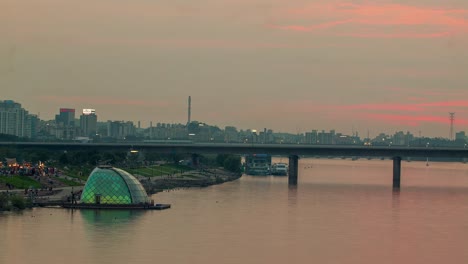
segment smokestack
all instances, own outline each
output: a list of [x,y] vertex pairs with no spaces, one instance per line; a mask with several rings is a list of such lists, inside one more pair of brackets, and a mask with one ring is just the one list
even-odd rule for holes
[[188,120],[187,125],[190,124],[191,120],[191,96],[189,96],[188,99]]
[[450,112],[452,113],[449,113],[450,119],[450,140],[453,140],[453,133],[454,117],[455,113],[454,112]]
[[153,129],[153,124],[151,120],[150,122],[150,130],[149,128],[150,139],[152,139]]

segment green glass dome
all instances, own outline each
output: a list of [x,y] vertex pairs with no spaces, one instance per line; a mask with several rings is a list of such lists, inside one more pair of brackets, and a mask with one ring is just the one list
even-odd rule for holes
[[123,170],[109,166],[102,166],[94,169],[91,173],[83,189],[80,202],[88,204],[134,204],[149,203],[150,201],[148,196],[142,185],[134,176]]

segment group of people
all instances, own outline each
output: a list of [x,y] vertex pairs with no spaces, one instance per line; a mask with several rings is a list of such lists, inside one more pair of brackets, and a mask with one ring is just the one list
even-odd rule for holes
[[23,175],[24,176],[59,176],[61,172],[56,168],[54,167],[47,167],[35,166],[31,167],[27,166],[12,166],[10,167],[5,167],[0,169],[0,175],[3,176]]
[[81,190],[77,192],[74,192],[72,191],[70,196],[67,197],[67,201],[72,203],[75,204],[77,203],[81,196],[82,192],[82,190]]

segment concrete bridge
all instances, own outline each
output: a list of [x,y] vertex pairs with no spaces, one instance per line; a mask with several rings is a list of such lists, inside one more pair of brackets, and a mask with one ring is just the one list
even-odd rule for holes
[[468,158],[468,149],[464,148],[420,147],[376,146],[318,145],[288,144],[257,144],[227,143],[160,143],[156,144],[146,143],[72,143],[50,142],[0,142],[0,147],[8,147],[27,150],[30,149],[44,149],[61,151],[72,150],[114,150],[125,151],[136,150],[140,151],[144,150],[161,153],[200,154],[247,154],[264,153],[289,157],[289,184],[293,185],[297,184],[298,168],[298,164],[299,156],[346,157],[366,157],[391,158],[393,161],[393,188],[400,188],[401,170],[401,160],[404,158],[443,158],[464,159]]

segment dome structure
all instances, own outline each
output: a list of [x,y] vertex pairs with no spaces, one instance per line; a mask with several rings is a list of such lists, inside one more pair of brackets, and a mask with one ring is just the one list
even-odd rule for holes
[[149,203],[150,200],[145,190],[139,181],[131,174],[123,170],[109,166],[101,166],[95,168],[91,173],[83,189],[81,197],[81,202],[85,204],[102,204],[123,205]]

